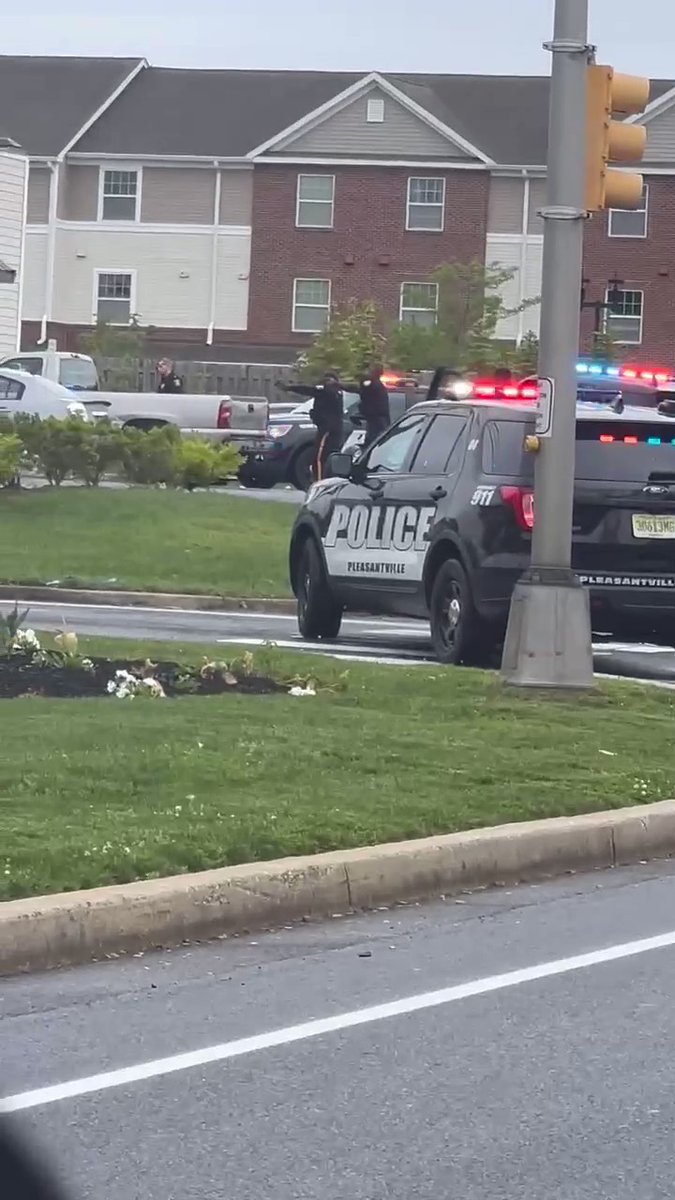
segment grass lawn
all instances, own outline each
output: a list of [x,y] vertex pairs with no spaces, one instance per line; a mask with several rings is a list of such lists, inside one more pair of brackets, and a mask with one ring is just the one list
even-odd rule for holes
[[[497,678],[487,673],[429,667],[410,669],[351,665],[344,692],[321,691],[313,698],[231,696],[151,701],[24,699],[0,702],[3,756],[0,778],[0,898],[6,898],[188,871],[228,864],[420,836],[518,820],[596,810],[675,795],[674,695],[667,690],[609,682],[587,699],[545,700],[502,693]],[[338,683],[345,664],[262,650],[288,673],[316,671],[323,683]],[[124,654],[196,661],[211,648],[124,644]],[[105,647],[83,641],[82,650],[121,653],[121,643]]]
[[0,583],[34,584],[57,580],[64,586],[84,586],[257,597],[289,596],[287,560],[289,535],[295,514],[294,505],[267,503],[214,493],[186,493],[160,490],[62,489],[48,488],[21,492],[0,492]]

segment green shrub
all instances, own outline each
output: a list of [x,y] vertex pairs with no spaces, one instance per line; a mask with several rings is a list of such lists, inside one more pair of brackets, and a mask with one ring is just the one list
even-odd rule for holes
[[72,417],[62,420],[52,417],[42,419],[35,417],[21,417],[15,423],[16,431],[28,458],[45,476],[51,485],[58,486],[82,465],[86,454],[85,448],[92,435],[93,427],[78,417]]
[[179,456],[181,437],[179,430],[173,424],[147,430],[129,429],[125,431],[122,461],[122,472],[127,482],[144,485],[155,485],[161,483],[174,487],[179,477]]
[[0,487],[11,483],[18,475],[23,448],[20,438],[14,433],[0,433]]
[[102,420],[93,425],[86,426],[86,433],[78,440],[73,442],[71,471],[74,476],[90,486],[98,486],[102,477],[121,465],[124,458],[126,439],[124,431],[115,427],[107,420]]
[[181,442],[178,452],[178,480],[181,486],[190,490],[199,487],[205,488],[218,483],[237,473],[241,462],[241,457],[236,448],[228,444],[215,445],[198,439],[185,439]]

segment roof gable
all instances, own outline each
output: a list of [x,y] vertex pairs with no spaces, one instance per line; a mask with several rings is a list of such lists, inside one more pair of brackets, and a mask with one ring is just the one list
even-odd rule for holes
[[57,157],[68,144],[144,60],[139,59],[89,58],[63,58],[0,56],[0,109],[4,130],[23,147],[29,155],[41,157]]

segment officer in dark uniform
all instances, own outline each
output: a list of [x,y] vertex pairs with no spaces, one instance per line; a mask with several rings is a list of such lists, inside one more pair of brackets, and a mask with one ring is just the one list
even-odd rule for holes
[[362,380],[359,386],[360,401],[358,414],[365,422],[366,431],[365,444],[369,445],[389,427],[390,423],[389,393],[382,379],[383,369],[381,365],[374,365],[367,377]]
[[183,381],[175,372],[175,365],[170,359],[162,359],[158,364],[157,370],[159,379],[157,390],[158,393],[178,394],[183,392]]
[[323,478],[327,461],[331,454],[340,451],[343,442],[344,400],[338,377],[334,372],[326,372],[321,381],[315,385],[290,385],[280,382],[277,386],[282,390],[313,399],[313,406],[309,415],[317,430],[314,446],[313,463],[313,478],[316,483]]

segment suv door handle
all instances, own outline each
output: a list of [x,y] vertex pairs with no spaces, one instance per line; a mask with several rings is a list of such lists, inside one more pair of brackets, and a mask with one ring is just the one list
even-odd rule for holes
[[435,500],[439,500],[447,496],[447,490],[439,484],[429,494],[431,498]]

